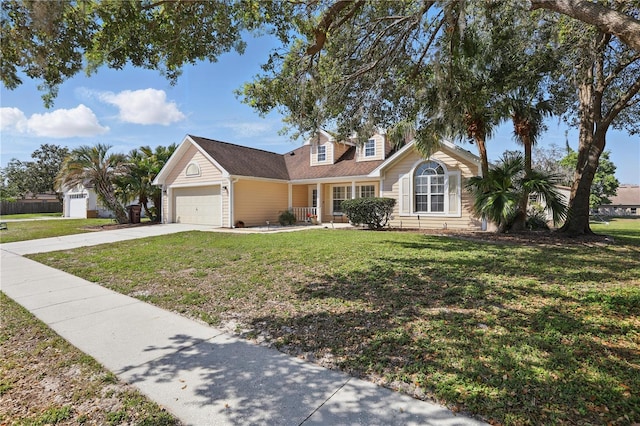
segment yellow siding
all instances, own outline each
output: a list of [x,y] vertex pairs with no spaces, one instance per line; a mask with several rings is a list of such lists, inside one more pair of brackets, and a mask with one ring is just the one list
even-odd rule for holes
[[[311,205],[309,202],[309,185],[294,185],[292,188],[292,207],[310,207]],[[315,187],[315,185],[312,186]]]
[[[204,184],[221,183],[222,179],[222,172],[192,145],[187,152],[176,165],[171,172],[166,181],[166,185],[170,186],[175,185],[191,185]],[[186,176],[186,168],[192,162],[197,164],[200,169],[200,176]]]
[[246,226],[263,226],[268,221],[273,224],[277,224],[279,214],[288,209],[288,183],[267,182],[254,180],[240,180],[234,184],[234,221],[243,221]]
[[477,165],[459,156],[452,154],[447,151],[439,151],[430,157],[444,163],[449,172],[460,170],[462,179],[461,186],[462,197],[460,217],[410,214],[401,215],[399,211],[400,207],[400,184],[399,177],[412,171],[417,163],[424,160],[417,152],[412,150],[390,168],[385,171],[385,177],[383,187],[383,196],[397,199],[390,225],[394,227],[432,229],[481,229],[481,221],[473,216],[470,209],[472,202],[470,195],[463,189],[465,179],[477,175]]
[[385,135],[376,134],[369,138],[375,140],[375,156],[369,157],[365,157],[364,145],[358,147],[356,155],[356,159],[358,162],[363,161],[383,160],[385,152]]

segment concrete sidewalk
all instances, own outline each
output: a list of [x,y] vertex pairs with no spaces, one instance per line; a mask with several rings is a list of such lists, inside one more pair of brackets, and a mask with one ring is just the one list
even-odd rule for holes
[[166,408],[187,425],[241,425],[254,424],[277,425],[359,425],[479,425],[485,423],[453,413],[442,406],[417,400],[361,380],[290,357],[272,349],[256,345],[207,326],[22,257],[22,254],[72,248],[195,229],[210,230],[206,228],[174,224],[112,231],[1,245],[1,291],[26,308],[73,345],[97,360],[121,379],[139,388],[143,393]]

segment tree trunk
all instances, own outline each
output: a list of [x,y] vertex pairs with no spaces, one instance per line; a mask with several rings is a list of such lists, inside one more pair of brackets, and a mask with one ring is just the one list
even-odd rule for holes
[[581,119],[580,137],[577,166],[574,175],[574,182],[572,186],[571,195],[568,207],[567,219],[565,223],[558,231],[566,233],[570,236],[587,235],[594,235],[589,225],[590,199],[591,186],[599,163],[600,156],[604,150],[606,139],[606,126],[599,126],[595,123],[583,123]]
[[[517,212],[511,227],[511,230],[519,232],[526,230],[526,225],[529,196],[529,191],[523,188]],[[525,178],[527,178],[531,175],[532,165],[532,144],[530,139],[527,135],[522,135],[522,140],[524,147],[525,154],[524,161],[524,166]]]
[[589,203],[591,185],[593,181],[598,164],[600,152],[587,152],[583,149],[581,143],[581,148],[579,152],[579,159],[577,168],[574,174],[574,182],[572,186],[566,222],[558,231],[568,234],[569,236],[588,235],[593,235],[589,222],[589,212],[590,208]]
[[154,219],[153,217],[154,222],[158,222],[158,223],[162,222],[162,192],[160,191],[156,191],[152,196],[152,202],[153,200],[154,208],[156,213]]
[[119,224],[129,223],[129,218],[127,213],[121,203],[117,201],[117,198],[114,193],[110,183],[104,184],[100,183],[96,185],[96,190],[98,195],[101,199],[105,206],[115,214],[116,220]]
[[484,136],[476,135],[475,137],[475,141],[477,145],[481,162],[482,177],[487,177],[489,173],[488,158],[486,149],[486,145],[485,141]]

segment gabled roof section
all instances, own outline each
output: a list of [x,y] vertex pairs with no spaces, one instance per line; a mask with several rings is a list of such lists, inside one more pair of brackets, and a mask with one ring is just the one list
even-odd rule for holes
[[336,142],[335,137],[325,130],[323,129],[319,129],[312,137],[308,138],[305,142],[305,144],[312,144],[317,141],[319,140],[320,136],[324,136],[327,140],[327,142],[331,142],[332,143]]
[[289,180],[286,164],[282,155],[262,150],[195,136],[187,135],[157,176],[153,183],[157,185],[163,183],[167,176],[176,164],[188,150],[190,146],[194,146],[226,176],[243,176],[282,180]]
[[198,145],[225,170],[231,175],[274,179],[289,180],[289,176],[283,155],[253,148],[233,144],[194,136],[189,137]]
[[[284,157],[289,174],[291,180],[295,180],[316,179],[355,176],[366,176],[377,167],[384,162],[384,160],[360,162],[355,161],[356,150],[356,146],[351,146],[332,164],[310,166],[310,145],[305,145],[284,155]],[[387,155],[392,151],[390,147],[386,146]]]
[[[379,177],[384,169],[395,162],[397,160],[402,157],[413,148],[415,144],[415,140],[412,140],[401,148],[390,157],[375,168],[368,176]],[[480,166],[481,162],[480,158],[469,151],[462,148],[451,142],[443,139],[440,143],[440,149],[449,150],[447,151],[453,152]]]

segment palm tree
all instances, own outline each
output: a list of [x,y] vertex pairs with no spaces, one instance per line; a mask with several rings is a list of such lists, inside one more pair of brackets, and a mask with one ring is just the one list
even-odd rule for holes
[[[519,89],[508,101],[508,104],[514,128],[514,137],[524,148],[524,172],[526,177],[532,177],[532,147],[536,144],[539,137],[546,129],[544,122],[544,118],[551,115],[552,109],[550,101],[539,99],[535,101],[532,96],[528,96],[523,89]],[[524,230],[526,225],[526,220],[529,196],[528,198],[529,193],[524,193],[521,199],[512,228],[514,230]]]
[[488,34],[473,26],[467,26],[464,31],[454,30],[444,38],[448,47],[442,51],[434,68],[430,87],[424,89],[426,101],[423,113],[427,118],[419,122],[416,139],[419,149],[422,141],[428,148],[434,144],[434,140],[447,139],[466,140],[476,145],[481,162],[482,175],[488,175],[489,165],[486,147],[486,142],[493,134],[498,125],[506,118],[505,111],[501,106],[503,102],[502,88],[505,84],[506,70],[491,65],[498,54],[493,41]]
[[133,149],[127,156],[127,160],[129,167],[129,173],[120,177],[115,181],[116,189],[116,194],[118,198],[124,205],[136,201],[141,205],[144,210],[147,217],[151,217],[148,206],[148,194],[151,186],[147,176],[148,161],[141,149]]
[[[162,192],[160,187],[153,185],[153,182],[157,175],[178,146],[176,144],[172,144],[167,147],[159,146],[153,149],[148,146],[143,146],[130,152],[128,156],[128,160],[130,167],[130,172],[126,175],[117,180],[118,195],[123,203],[128,203],[137,199],[148,217],[157,222],[161,221]],[[150,200],[153,205],[149,205]]]
[[150,153],[149,160],[148,177],[150,186],[149,197],[153,203],[153,207],[150,208],[153,217],[155,221],[161,221],[162,215],[162,188],[155,185],[151,185],[154,180],[174,152],[178,148],[175,143],[166,147],[162,146],[157,146],[153,152],[147,147],[142,147],[146,149],[145,153]]
[[94,146],[82,146],[73,150],[65,160],[56,179],[57,186],[61,188],[70,188],[80,185],[93,188],[102,204],[114,213],[118,223],[128,223],[128,216],[122,204],[118,201],[114,184],[116,180],[129,172],[129,167],[123,154],[108,154],[111,146],[103,144],[98,144]]
[[546,205],[546,209],[551,211],[554,223],[561,221],[565,217],[566,209],[563,196],[559,192],[556,187],[558,180],[556,176],[537,171],[533,171],[527,176],[524,171],[524,161],[520,152],[513,155],[504,155],[500,164],[490,169],[486,177],[471,177],[465,186],[474,199],[473,209],[476,215],[496,223],[498,232],[505,232],[513,229],[513,224],[523,197],[528,198],[530,193],[536,193]]

